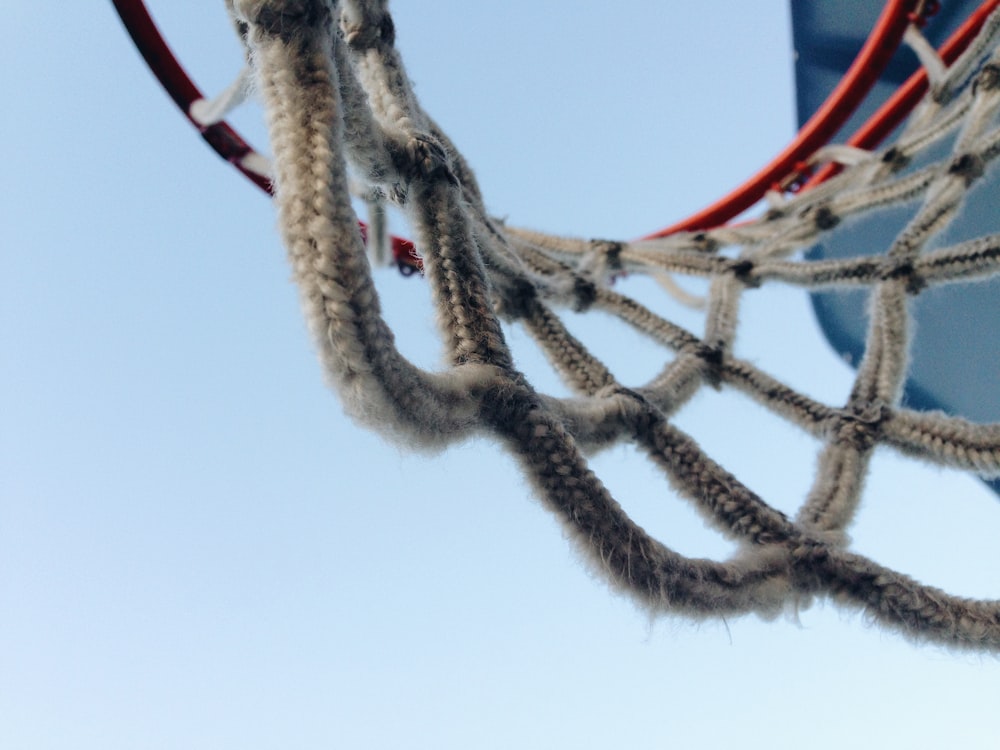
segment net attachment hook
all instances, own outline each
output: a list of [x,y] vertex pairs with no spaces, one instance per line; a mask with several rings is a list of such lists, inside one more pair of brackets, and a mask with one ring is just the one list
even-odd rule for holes
[[928,23],[930,18],[938,13],[941,8],[941,4],[939,0],[918,0],[918,4],[914,10],[908,14],[908,20],[913,24],[919,28],[924,28]]
[[771,189],[780,193],[797,193],[806,183],[812,175],[814,171],[814,167],[809,161],[799,161],[794,164],[789,172],[783,177],[775,182]]

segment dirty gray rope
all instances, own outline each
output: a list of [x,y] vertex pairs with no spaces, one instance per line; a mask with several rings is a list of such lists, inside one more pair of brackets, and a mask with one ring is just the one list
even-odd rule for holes
[[[394,43],[394,28],[384,0],[232,0],[229,4],[246,42],[266,111],[274,156],[280,228],[325,371],[354,417],[377,429],[426,445],[445,445],[474,433],[494,435],[517,457],[542,501],[560,518],[597,567],[619,588],[650,609],[702,616],[773,612],[800,599],[825,595],[863,610],[874,619],[918,639],[1000,650],[1000,602],[960,600],[847,550],[845,529],[853,518],[872,451],[880,444],[933,462],[985,474],[1000,474],[1000,428],[901,408],[910,322],[907,300],[929,286],[986,279],[1000,270],[1000,234],[925,251],[1000,150],[995,114],[1000,103],[1000,68],[990,56],[1000,24],[993,17],[972,52],[937,77],[929,97],[890,152],[863,157],[831,182],[786,201],[758,223],[644,242],[600,242],[554,237],[503,226],[488,215],[470,167],[415,99]],[[863,285],[872,289],[873,303],[868,345],[849,401],[838,408],[813,401],[732,354],[742,292],[776,281],[810,289]],[[745,487],[670,422],[671,415],[704,384],[737,388],[824,442],[816,480],[796,519],[790,519]],[[367,194],[396,202],[408,215],[424,264],[449,362],[443,372],[425,372],[402,357],[382,316],[349,192],[348,168]],[[588,467],[581,452],[622,441],[641,446],[679,494],[695,504],[741,547],[740,554],[725,562],[684,558],[637,527]],[[642,388],[627,388],[563,326],[555,308],[605,310],[675,354],[659,374]],[[839,222],[877,206],[921,202],[921,208],[885,254],[846,260],[800,261],[792,254]],[[710,278],[705,331],[697,337],[607,286],[611,273],[686,273]],[[522,324],[578,396],[563,400],[537,393],[514,365],[499,318]],[[954,136],[953,154],[946,162],[906,171],[919,152]]]

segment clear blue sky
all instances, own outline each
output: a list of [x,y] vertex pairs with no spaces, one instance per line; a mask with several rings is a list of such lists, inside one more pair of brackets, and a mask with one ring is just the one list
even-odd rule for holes
[[[133,50],[108,1],[6,8],[7,41],[0,49],[4,198],[0,209],[0,747],[26,750],[260,748],[572,748],[936,746],[994,747],[1000,665],[996,659],[914,645],[826,602],[769,623],[753,617],[697,624],[670,618],[651,620],[590,574],[500,449],[484,440],[429,456],[391,445],[348,422],[323,380],[303,325],[269,201],[210,153],[173,109]],[[417,2],[397,1],[397,38],[421,98],[476,168],[491,210],[513,223],[570,234],[626,238],[641,235],[699,208],[766,161],[793,135],[792,54],[786,2]],[[854,539],[858,550],[953,592],[997,597],[997,499],[970,479],[880,455]],[[711,392],[699,396],[678,418],[719,460],[780,508],[795,509],[808,486],[817,446],[738,396]],[[843,400],[851,374],[821,340],[804,296],[770,288],[748,303],[739,352],[826,401]],[[621,448],[599,457],[594,466],[641,524],[684,553],[716,557],[730,551],[642,460]],[[239,54],[218,3],[153,2],[182,60],[206,89],[217,90],[238,70]],[[402,350],[430,368],[439,354],[423,283],[386,269],[377,279]],[[655,373],[663,357],[603,320],[584,318],[571,324],[632,385]],[[536,354],[514,333],[520,363],[541,387],[557,388]],[[694,328],[698,319],[636,280],[626,291],[650,295],[660,310]],[[259,143],[261,130],[252,111],[242,117]]]

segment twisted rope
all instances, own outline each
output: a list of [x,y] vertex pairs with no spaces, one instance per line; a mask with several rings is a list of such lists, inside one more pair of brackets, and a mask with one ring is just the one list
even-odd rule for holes
[[[353,415],[379,430],[427,445],[446,445],[476,432],[493,435],[516,456],[540,498],[609,580],[649,609],[703,616],[773,612],[796,600],[823,595],[863,610],[876,620],[919,639],[1000,650],[1000,602],[966,600],[932,589],[845,548],[873,450],[884,445],[926,460],[987,475],[1000,475],[1000,427],[908,410],[899,404],[909,356],[910,300],[927,288],[995,277],[1000,266],[1000,233],[945,247],[929,247],[1000,152],[1000,56],[993,52],[1000,22],[994,15],[976,44],[950,68],[935,66],[930,95],[893,148],[881,154],[844,151],[851,165],[829,183],[791,198],[754,224],[638,242],[585,241],[505,227],[487,214],[473,172],[443,132],[419,106],[394,45],[395,31],[384,0],[233,0],[232,12],[248,47],[267,113],[275,165],[276,198],[282,235],[324,370]],[[820,404],[733,355],[741,300],[746,292],[777,282],[812,289],[865,286],[873,293],[868,345],[846,404]],[[736,388],[824,442],[815,481],[794,521],[769,505],[718,464],[670,421],[671,415],[704,385]],[[385,195],[407,213],[421,251],[446,353],[446,370],[428,373],[400,355],[382,315],[348,191],[348,168],[372,195]],[[738,556],[723,562],[684,558],[636,526],[589,468],[581,452],[625,441],[641,447],[674,488],[741,546]],[[661,372],[642,388],[628,388],[564,326],[555,310],[560,307],[602,310],[674,353]],[[610,275],[622,272],[692,274],[710,279],[705,329],[699,337],[607,287]],[[884,254],[824,262],[795,260],[793,254],[838,224],[878,207],[920,204],[909,222]],[[577,396],[563,400],[537,393],[517,368],[504,338],[501,318],[524,325]],[[952,138],[951,155],[943,162],[910,168],[925,151]]]

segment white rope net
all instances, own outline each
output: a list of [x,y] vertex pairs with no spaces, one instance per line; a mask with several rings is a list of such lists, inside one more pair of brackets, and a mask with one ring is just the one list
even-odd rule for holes
[[[246,42],[268,119],[281,230],[323,366],[351,413],[369,426],[407,442],[440,447],[475,434],[493,435],[516,456],[539,496],[613,585],[652,610],[710,617],[752,612],[769,614],[809,597],[824,596],[863,610],[878,622],[920,639],[994,650],[1000,648],[1000,602],[962,599],[927,586],[851,551],[846,531],[857,510],[870,459],[877,445],[984,476],[1000,475],[1000,427],[901,407],[912,322],[908,304],[921,291],[943,284],[979,283],[1000,271],[1000,234],[938,248],[932,244],[999,153],[1000,17],[994,15],[957,63],[932,70],[931,91],[892,147],[883,153],[848,153],[852,165],[826,184],[792,197],[755,223],[640,242],[577,240],[508,227],[488,215],[471,169],[431,117],[420,108],[397,52],[387,0],[234,0],[228,3]],[[847,403],[828,406],[798,392],[733,354],[741,301],[746,290],[780,283],[811,290],[845,287],[870,288],[870,321],[865,352]],[[794,519],[754,494],[672,423],[673,414],[704,386],[737,389],[823,443],[814,482]],[[396,204],[405,211],[421,254],[448,360],[443,372],[424,371],[402,356],[381,313],[348,182],[370,199]],[[621,442],[636,444],[661,469],[676,493],[697,506],[741,551],[726,561],[685,558],[650,536],[631,519],[588,467],[584,454]],[[566,309],[608,312],[670,352],[660,373],[642,387],[627,387],[567,329],[555,311]],[[695,275],[709,280],[704,330],[697,336],[613,289],[608,280],[621,273]],[[916,206],[912,220],[882,253],[843,260],[804,261],[799,253],[838,223],[880,208],[905,204]],[[500,321],[519,323],[535,340],[576,396],[561,399],[538,393],[515,366]],[[948,156],[920,166],[922,154],[949,142]]]

